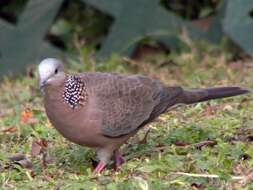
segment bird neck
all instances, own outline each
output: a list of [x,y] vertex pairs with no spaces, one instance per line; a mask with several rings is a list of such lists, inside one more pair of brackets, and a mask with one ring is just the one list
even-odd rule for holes
[[69,75],[71,76],[67,76],[64,87],[63,98],[65,102],[69,107],[74,108],[75,108],[81,105],[82,106],[86,104],[88,98],[87,87],[86,82],[79,77],[74,75]]
[[86,80],[84,80],[78,76],[72,75],[68,75],[66,76],[65,76],[64,80],[59,81],[56,83],[46,86],[44,90],[45,94],[44,99],[45,97],[45,102],[52,102],[49,104],[56,104],[56,106],[59,102],[60,104],[64,103],[64,105],[72,109],[80,107],[85,106],[88,101],[88,96],[87,85],[85,81]]
[[56,83],[51,84],[46,86],[45,87],[44,91],[45,95],[44,97],[49,100],[55,100],[53,101],[60,100],[62,101],[62,96],[64,89],[66,77],[63,80],[59,81]]

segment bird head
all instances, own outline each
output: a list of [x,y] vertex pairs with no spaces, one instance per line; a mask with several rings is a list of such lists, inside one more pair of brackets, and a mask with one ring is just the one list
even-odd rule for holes
[[40,89],[43,89],[46,85],[51,84],[57,83],[57,81],[59,81],[64,77],[65,77],[64,69],[64,65],[63,64],[60,60],[53,58],[47,58],[43,60],[42,60],[39,65],[38,67],[39,77],[39,81]]

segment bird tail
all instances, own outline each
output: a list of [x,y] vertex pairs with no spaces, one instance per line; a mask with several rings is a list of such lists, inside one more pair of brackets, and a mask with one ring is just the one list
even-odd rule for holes
[[228,97],[235,96],[248,93],[252,91],[249,90],[244,88],[238,87],[217,87],[213,88],[209,88],[197,89],[183,90],[182,95],[179,99],[179,102],[185,104],[190,104],[198,102],[207,101],[207,100],[223,98]]

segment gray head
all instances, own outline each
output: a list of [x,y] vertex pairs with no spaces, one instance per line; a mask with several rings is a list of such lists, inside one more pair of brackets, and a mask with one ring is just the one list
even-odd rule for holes
[[63,76],[65,76],[64,71],[64,67],[63,63],[59,60],[54,58],[47,58],[43,60],[42,60],[39,65],[38,68],[39,76],[39,80],[40,88],[42,88],[48,84],[56,82]]

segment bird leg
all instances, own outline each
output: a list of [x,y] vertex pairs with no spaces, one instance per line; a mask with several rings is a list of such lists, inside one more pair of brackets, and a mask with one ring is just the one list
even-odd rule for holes
[[121,153],[120,154],[119,150],[116,150],[114,154],[115,168],[116,170],[125,162],[123,157]]
[[139,144],[146,144],[147,142],[147,138],[150,131],[150,128],[148,128],[145,133],[145,135],[143,139],[139,141]]
[[93,169],[95,169],[99,162],[96,160],[92,158],[90,158],[92,165]]
[[106,163],[107,162],[101,161],[100,161],[96,167],[93,173],[96,174],[103,173],[101,172],[105,169]]

